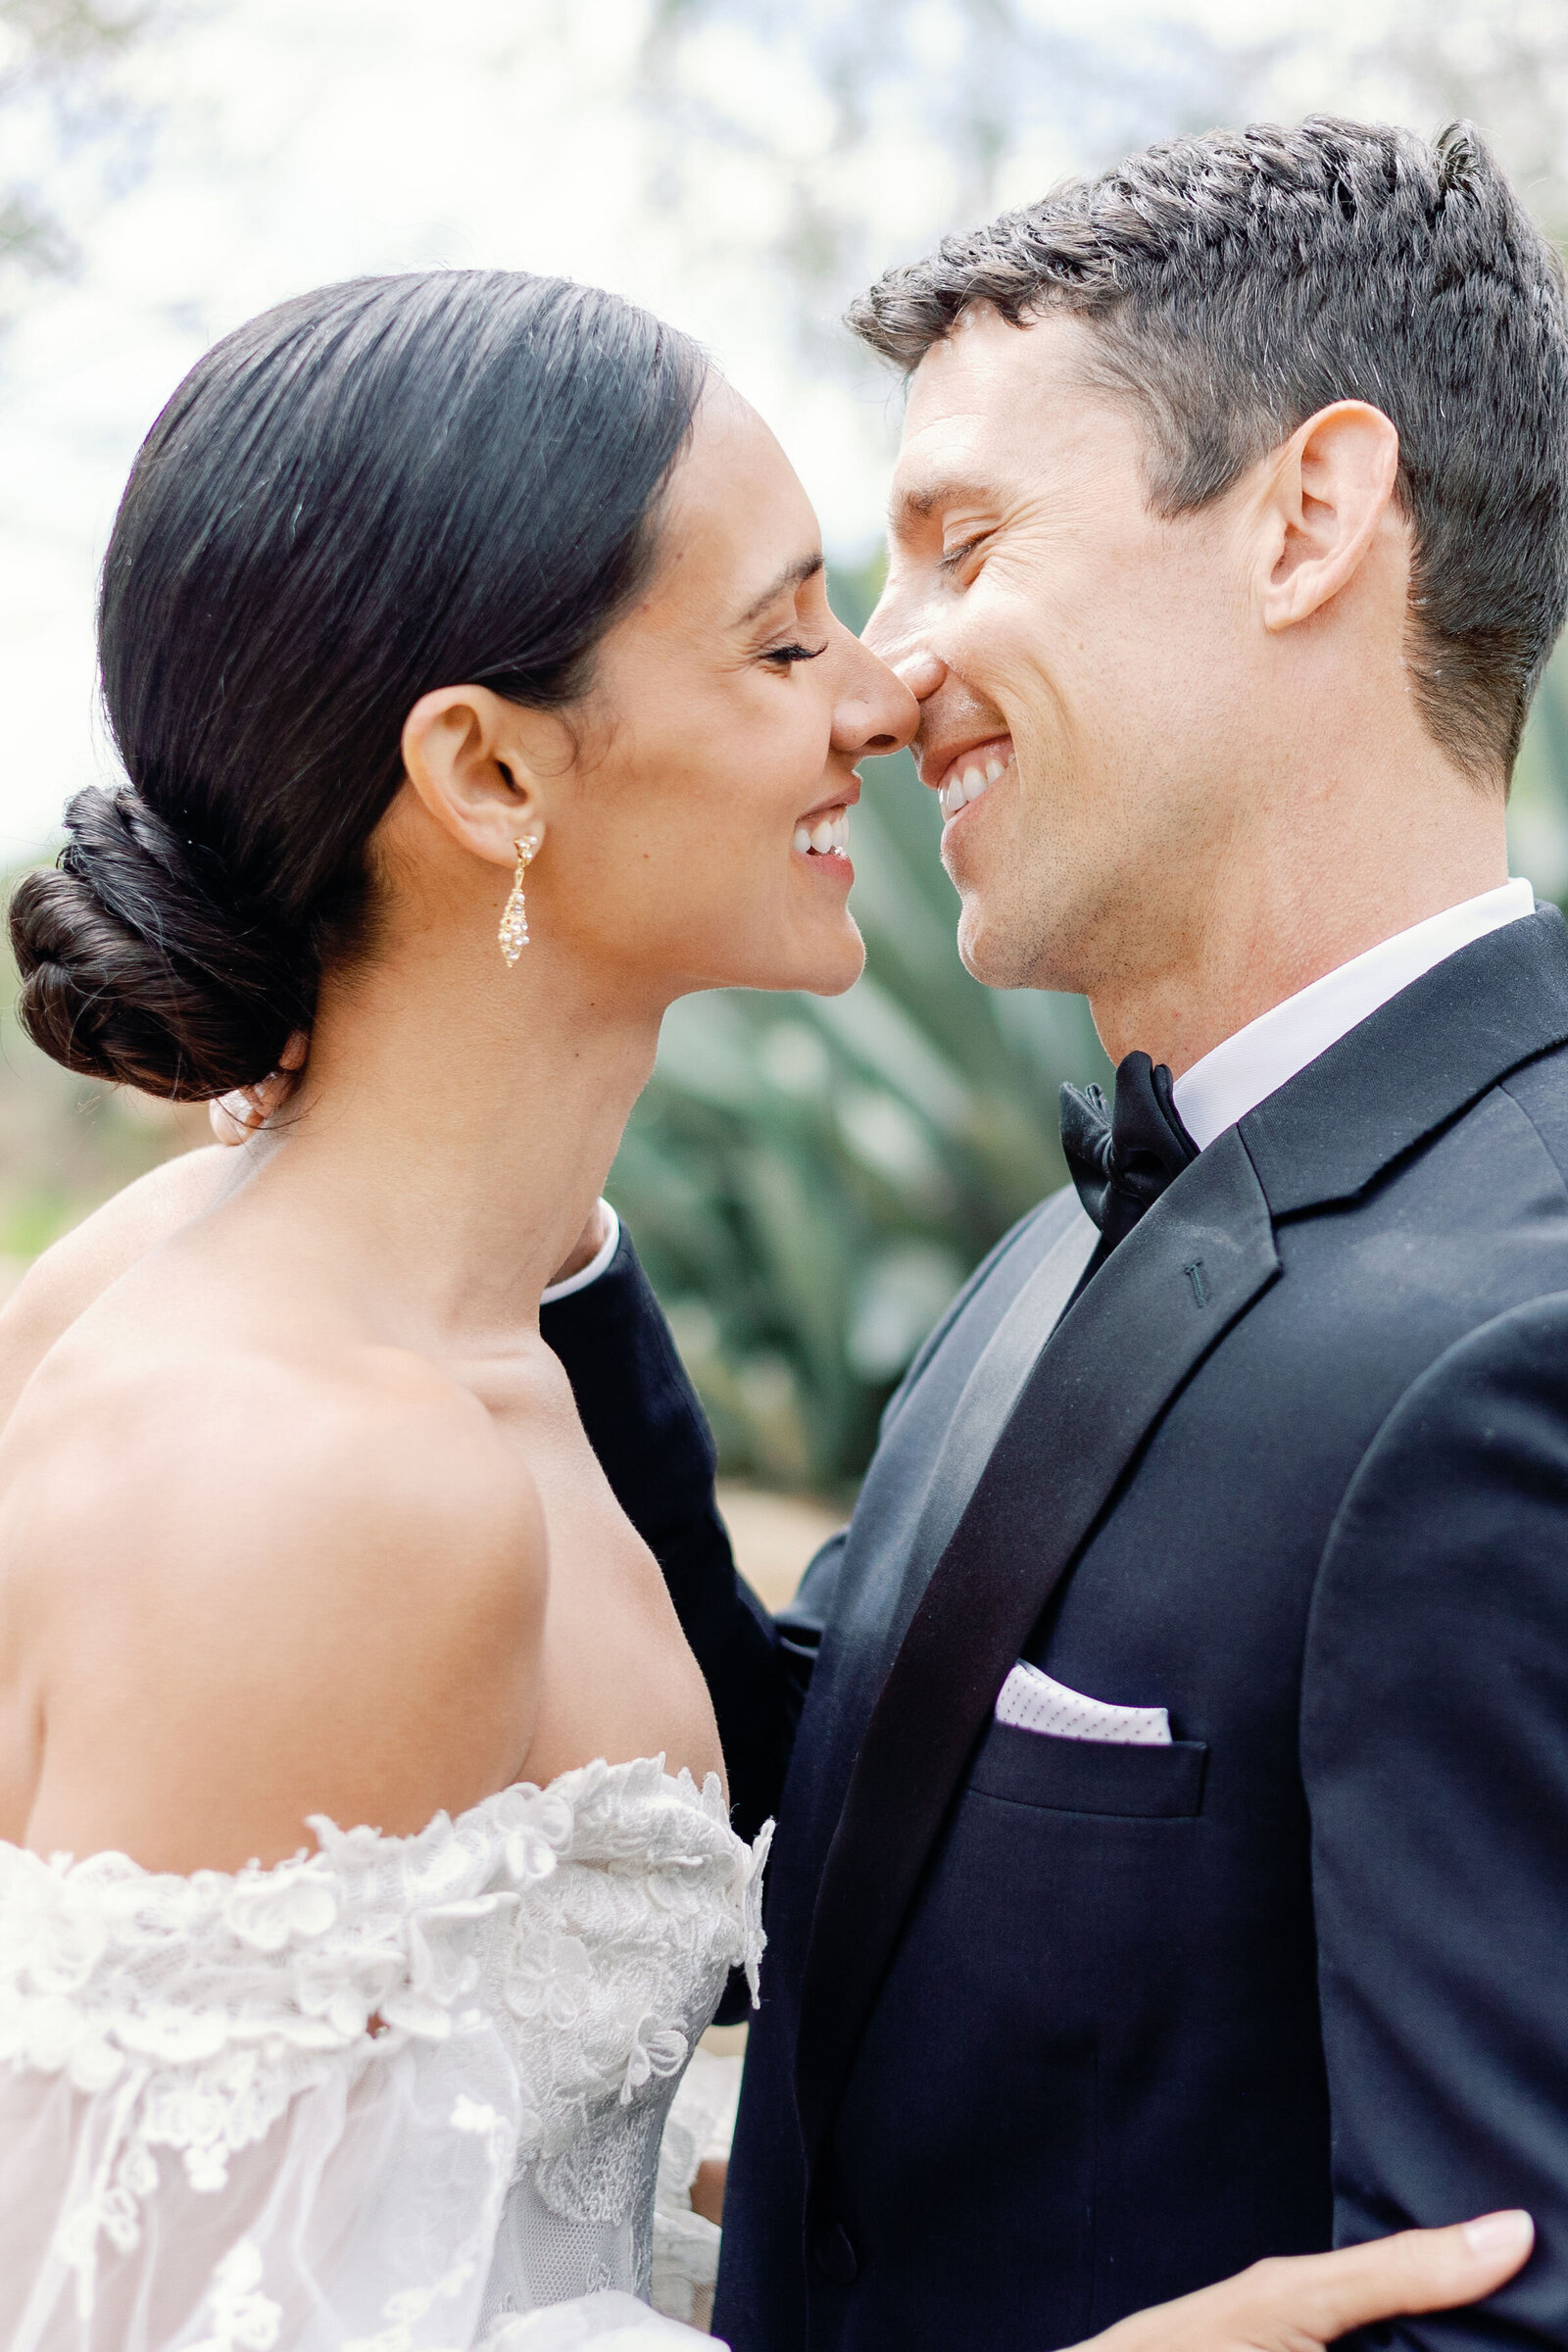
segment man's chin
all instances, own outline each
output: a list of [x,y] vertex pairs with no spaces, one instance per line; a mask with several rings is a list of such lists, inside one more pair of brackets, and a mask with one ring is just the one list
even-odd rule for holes
[[999,991],[1036,985],[1034,974],[1038,958],[1038,941],[1022,939],[1018,928],[987,911],[978,894],[965,896],[957,928],[957,948],[964,968],[985,986]]
[[1025,989],[1074,994],[1083,993],[1087,985],[1084,956],[1071,953],[1070,934],[1045,920],[1036,908],[988,906],[980,894],[967,894],[964,900],[957,930],[957,947],[964,968],[987,988],[1000,991]]

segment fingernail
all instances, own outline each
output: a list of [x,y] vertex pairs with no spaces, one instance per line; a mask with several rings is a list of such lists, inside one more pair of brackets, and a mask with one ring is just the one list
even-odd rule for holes
[[1509,2210],[1478,2218],[1464,2226],[1464,2238],[1468,2249],[1476,2254],[1490,2257],[1516,2251],[1531,2244],[1534,2233],[1532,2215],[1522,2210]]

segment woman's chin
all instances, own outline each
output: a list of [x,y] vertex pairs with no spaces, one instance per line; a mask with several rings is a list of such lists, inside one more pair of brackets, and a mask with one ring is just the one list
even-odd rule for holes
[[680,958],[681,977],[668,993],[677,996],[726,989],[744,989],[766,993],[799,992],[827,997],[844,994],[859,978],[865,963],[865,945],[850,913],[841,907],[834,922],[783,927],[783,932],[743,941],[733,935],[720,939],[707,938],[705,955]]
[[740,987],[771,993],[796,991],[824,997],[842,995],[856,983],[865,966],[865,948],[859,933],[850,916],[844,915],[843,928],[828,940],[796,941],[775,956],[752,956],[745,967],[713,978],[705,984],[710,987]]
[[831,948],[807,960],[801,977],[789,980],[781,985],[823,997],[841,995],[850,989],[860,976],[865,964],[864,943],[852,918],[845,916],[849,936],[835,941]]

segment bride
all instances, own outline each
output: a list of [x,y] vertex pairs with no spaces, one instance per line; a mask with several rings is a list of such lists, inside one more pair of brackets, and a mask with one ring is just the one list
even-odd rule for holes
[[[762,1852],[730,1830],[713,1713],[653,1557],[615,1505],[536,1315],[551,1275],[593,1251],[599,1193],[671,1000],[712,986],[844,990],[860,969],[845,847],[859,757],[899,748],[916,723],[911,697],[830,614],[814,517],[778,446],[687,340],[612,295],[527,275],[455,272],[360,281],[289,302],[211,350],[160,416],[135,464],[105,563],[100,630],[104,698],[127,784],[74,799],[60,869],[24,879],[11,906],[27,1030],[68,1066],[180,1099],[259,1082],[308,1028],[310,1059],[295,1097],[244,1153],[206,1155],[27,1288],[4,1326],[0,1456],[0,2344],[21,2352],[408,2352],[692,2334],[647,2310],[651,2210],[663,2117],[732,1967],[758,1977]],[[1310,2343],[1392,2311],[1468,2300],[1511,2274],[1526,2248],[1450,2230],[1272,2267],[1111,2331],[1144,2350]]]

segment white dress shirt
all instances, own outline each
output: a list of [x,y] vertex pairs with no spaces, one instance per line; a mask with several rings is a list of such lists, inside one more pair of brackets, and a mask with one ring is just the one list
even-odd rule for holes
[[[1403,930],[1319,979],[1222,1042],[1175,1082],[1173,1094],[1179,1116],[1200,1150],[1381,1005],[1442,959],[1486,934],[1535,911],[1535,896],[1529,881],[1513,880]],[[616,1254],[620,1229],[614,1210],[604,1202],[608,1236],[591,1262],[574,1275],[543,1292],[541,1304],[562,1300],[597,1282]]]
[[1174,1082],[1173,1100],[1184,1126],[1200,1151],[1383,1004],[1439,962],[1475,940],[1534,912],[1536,900],[1530,882],[1517,878],[1428,918],[1373,947],[1287,999],[1222,1042]]
[[619,1218],[609,1202],[602,1200],[599,1204],[606,1222],[606,1238],[590,1262],[574,1274],[546,1288],[541,1295],[540,1305],[558,1302],[590,1286],[607,1271],[618,1249],[620,1234]]

